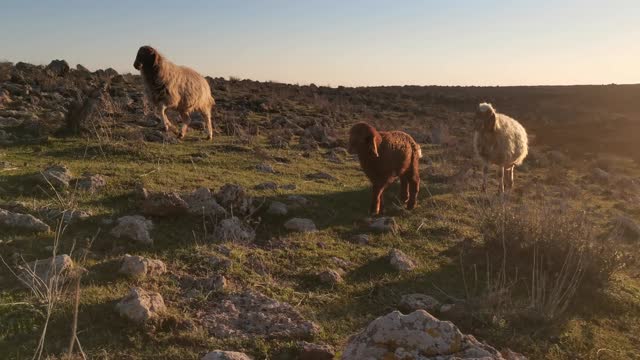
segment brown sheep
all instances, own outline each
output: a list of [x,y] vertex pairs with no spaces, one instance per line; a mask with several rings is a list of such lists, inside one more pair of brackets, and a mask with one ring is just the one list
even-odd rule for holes
[[208,140],[212,140],[213,134],[211,115],[215,102],[208,82],[199,74],[191,68],[174,64],[153,48],[149,46],[142,46],[138,51],[133,67],[140,71],[144,82],[146,95],[149,100],[159,111],[162,118],[165,131],[169,131],[173,127],[166,114],[166,109],[175,109],[178,113],[183,124],[179,136],[184,137],[191,121],[190,114],[196,111],[201,112],[205,118]]
[[372,184],[372,201],[370,211],[372,215],[380,215],[383,211],[383,191],[399,177],[401,182],[400,197],[401,201],[406,204],[408,210],[416,207],[420,181],[419,166],[419,160],[422,156],[421,149],[411,136],[401,131],[385,131],[379,132],[369,124],[362,122],[356,124],[350,129],[349,152],[357,155],[362,169]]

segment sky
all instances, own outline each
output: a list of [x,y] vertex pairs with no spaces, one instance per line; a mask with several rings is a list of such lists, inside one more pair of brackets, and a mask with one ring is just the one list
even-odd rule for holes
[[152,45],[175,63],[190,66],[205,75],[291,83],[337,86],[415,85],[546,85],[640,83],[640,0],[483,0],[367,0],[210,0],[206,1],[80,0],[0,0],[0,60],[46,64],[54,58],[66,59],[72,67],[79,63],[91,69],[112,67],[120,72],[136,72],[132,65],[138,48],[143,45]]

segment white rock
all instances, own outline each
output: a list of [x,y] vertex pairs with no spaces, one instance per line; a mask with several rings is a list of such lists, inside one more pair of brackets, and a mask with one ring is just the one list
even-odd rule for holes
[[56,188],[65,188],[69,186],[69,183],[72,177],[71,173],[67,167],[63,165],[51,165],[44,169],[41,174],[37,174],[36,177],[43,186],[49,187],[49,183]]
[[80,190],[89,192],[93,193],[106,186],[106,181],[102,175],[96,175],[88,173],[84,173],[82,178],[77,181],[77,188]]
[[419,310],[404,316],[398,310],[378,318],[371,322],[367,328],[350,338],[342,355],[343,360],[387,359],[394,360],[464,359],[504,360],[503,356],[497,350],[490,346],[479,342],[472,335],[464,335],[455,325],[448,321],[441,321],[434,317],[424,310]]
[[309,233],[310,232],[316,232],[317,228],[312,220],[303,218],[293,218],[284,223],[285,228],[292,231]]
[[119,238],[123,237],[145,244],[152,244],[153,240],[150,236],[149,231],[153,229],[153,222],[140,215],[134,215],[132,216],[124,216],[118,219],[117,220],[117,224],[111,231],[111,235]]
[[159,276],[167,271],[166,265],[161,260],[149,259],[139,256],[132,256],[125,253],[119,273],[135,278],[143,278],[149,276]]
[[183,195],[183,200],[187,203],[189,208],[188,211],[190,214],[197,215],[222,216],[226,215],[226,211],[215,199],[213,194],[207,187],[201,187],[191,192],[193,193]]
[[274,173],[276,172],[272,165],[271,165],[267,163],[261,163],[256,166],[256,170],[259,172],[266,173]]
[[247,195],[245,189],[239,185],[231,184],[225,184],[215,195],[217,202],[225,208],[225,209],[233,214],[244,215],[250,213],[252,209],[252,198]]
[[20,280],[28,286],[35,286],[38,288],[45,288],[42,283],[46,284],[47,288],[57,278],[63,277],[73,268],[74,264],[71,258],[65,254],[64,254],[53,257],[34,261],[26,264],[27,269],[20,270]]
[[123,316],[137,323],[142,323],[160,316],[160,315],[167,310],[162,297],[158,292],[147,291],[141,288],[132,288],[128,294],[116,306],[116,310]]
[[331,285],[335,285],[343,282],[343,279],[340,273],[334,270],[330,269],[329,269],[322,272],[318,275],[321,281],[326,284]]
[[24,214],[14,213],[0,208],[0,226],[1,226],[13,229],[29,231],[40,232],[47,232],[50,230],[49,226],[40,220],[29,214]]
[[377,218],[373,218],[368,220],[369,228],[370,231],[378,233],[383,233],[387,232],[396,233],[399,228],[395,220],[395,218],[391,217],[379,217]]
[[201,360],[251,360],[253,359],[244,353],[228,351],[215,350],[215,351],[210,352],[204,356]]

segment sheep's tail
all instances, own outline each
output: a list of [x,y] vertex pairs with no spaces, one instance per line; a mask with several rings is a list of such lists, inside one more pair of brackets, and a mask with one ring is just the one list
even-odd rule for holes
[[414,149],[414,154],[417,154],[418,159],[419,159],[423,157],[422,153],[421,146],[414,141],[412,143],[413,151]]

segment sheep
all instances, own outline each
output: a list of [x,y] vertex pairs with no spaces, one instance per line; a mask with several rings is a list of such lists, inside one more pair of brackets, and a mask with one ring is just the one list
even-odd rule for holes
[[349,153],[358,155],[359,161],[362,169],[372,184],[372,199],[370,211],[373,216],[382,214],[384,210],[383,193],[387,187],[399,178],[401,183],[400,198],[409,210],[413,209],[417,204],[417,199],[420,181],[419,166],[418,162],[422,155],[421,148],[410,135],[400,131],[378,131],[372,126],[364,122],[354,124],[349,133]]
[[507,189],[513,189],[515,166],[521,165],[528,152],[528,139],[526,131],[520,123],[507,115],[497,113],[490,103],[481,103],[478,107],[476,115],[476,123],[473,141],[475,153],[483,160],[483,178],[482,189],[486,192],[487,175],[490,164],[497,164],[500,168],[500,179],[499,190],[501,194],[505,191],[505,171],[507,174]]
[[159,110],[163,123],[166,132],[174,127],[166,116],[166,109],[176,109],[183,124],[179,134],[180,139],[184,137],[191,121],[190,114],[195,111],[201,112],[206,120],[207,140],[212,140],[213,134],[211,115],[215,102],[209,85],[205,78],[191,68],[174,64],[152,47],[148,46],[143,46],[139,48],[133,67],[139,70],[142,76],[145,88],[145,93],[149,101]]

